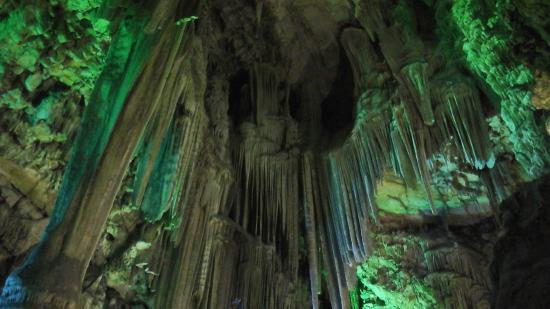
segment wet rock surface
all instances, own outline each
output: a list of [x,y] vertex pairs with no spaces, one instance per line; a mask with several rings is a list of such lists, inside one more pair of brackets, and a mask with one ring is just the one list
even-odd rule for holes
[[[0,300],[0,305],[28,302],[32,306],[95,308],[304,308],[308,307],[371,308],[545,308],[548,304],[543,291],[548,288],[547,216],[548,186],[548,139],[543,128],[550,129],[548,81],[548,23],[543,17],[544,1],[445,1],[364,0],[344,1],[168,1],[5,1],[0,1],[0,276],[2,283],[12,274]],[[30,286],[18,282],[16,269],[34,248],[41,248],[45,260],[21,276]],[[55,219],[48,237],[41,236],[51,218]]]

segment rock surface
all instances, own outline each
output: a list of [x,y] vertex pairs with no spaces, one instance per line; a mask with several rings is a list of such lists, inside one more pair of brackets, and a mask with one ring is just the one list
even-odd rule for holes
[[548,287],[548,184],[550,119],[548,27],[544,0],[496,1],[321,0],[99,1],[0,1],[0,278],[4,285],[0,306],[91,308],[539,308],[549,306],[544,293]]

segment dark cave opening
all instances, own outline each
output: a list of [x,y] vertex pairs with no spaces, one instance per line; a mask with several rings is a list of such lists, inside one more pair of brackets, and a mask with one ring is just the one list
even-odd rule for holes
[[354,80],[351,65],[342,47],[340,51],[338,70],[330,91],[328,95],[321,104],[323,130],[327,137],[332,140],[340,136],[347,136],[353,127],[355,103],[354,92]]
[[289,95],[288,102],[289,110],[291,117],[295,120],[299,122],[303,120],[302,113],[302,111],[300,103],[300,98],[296,90],[292,89],[291,88]]
[[229,86],[229,116],[231,117],[234,126],[238,126],[238,125],[252,116],[252,109],[250,97],[250,76],[248,70],[241,69],[230,79]]
[[547,189],[550,184],[550,173],[540,179],[524,185],[519,191],[502,203],[500,216],[506,231],[494,246],[493,259],[491,266],[492,281],[495,288],[492,301],[493,308],[548,308],[550,304],[550,298],[547,292],[550,287],[550,277],[546,275],[550,272],[550,249],[547,244],[550,234],[549,224],[550,220],[550,193]]
[[415,14],[416,18],[417,28],[417,32],[420,36],[423,41],[435,41],[437,38],[436,30],[437,28],[437,23],[435,18],[435,14],[434,10],[422,1],[412,1],[411,4]]

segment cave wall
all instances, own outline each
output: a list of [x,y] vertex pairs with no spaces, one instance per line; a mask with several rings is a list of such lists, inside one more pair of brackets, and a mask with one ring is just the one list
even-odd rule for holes
[[[526,182],[547,173],[549,116],[548,109],[548,25],[537,13],[545,1],[322,1],[108,1],[61,1],[0,1],[0,123],[0,196],[1,244],[0,269],[5,285],[0,303],[5,306],[203,308],[235,307],[254,308],[356,307],[379,308],[482,308],[512,306],[507,296],[533,297],[514,280],[523,271],[520,260],[536,261],[538,270],[545,271],[545,253],[537,244],[544,241],[544,211],[536,210],[527,225],[508,209],[532,203],[524,199],[510,207],[507,199]],[[534,286],[545,286],[544,279],[524,279]]]
[[547,276],[541,274],[547,273],[550,254],[546,245],[548,232],[547,223],[549,219],[548,208],[548,195],[549,177],[547,176],[528,184],[518,192],[502,203],[502,211],[501,216],[504,229],[495,245],[493,261],[491,265],[491,271],[494,288],[494,293],[492,299],[495,308],[539,308],[549,306],[550,300],[546,292],[550,283]]

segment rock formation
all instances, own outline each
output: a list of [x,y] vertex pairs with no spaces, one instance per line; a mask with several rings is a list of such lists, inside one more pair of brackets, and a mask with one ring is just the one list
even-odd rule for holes
[[550,108],[548,87],[550,72],[549,25],[541,12],[549,8],[544,0],[421,0],[286,1],[270,0],[165,0],[143,1],[116,0],[0,1],[0,223],[0,275],[3,285],[0,308],[544,308],[549,305],[547,234]]

